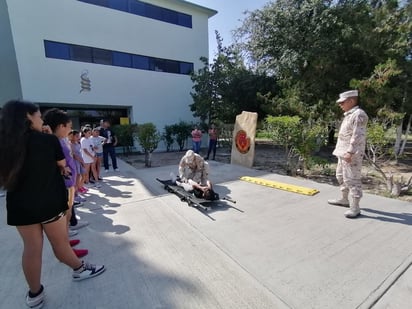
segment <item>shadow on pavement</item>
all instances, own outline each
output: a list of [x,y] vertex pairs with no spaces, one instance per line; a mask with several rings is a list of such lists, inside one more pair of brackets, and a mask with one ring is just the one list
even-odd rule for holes
[[[408,225],[412,225],[412,214],[410,213],[395,213],[373,209],[367,208],[362,208],[362,216],[359,218],[366,218],[373,219],[385,222],[389,222]],[[365,215],[365,211],[370,213],[378,215],[376,216],[371,216]]]

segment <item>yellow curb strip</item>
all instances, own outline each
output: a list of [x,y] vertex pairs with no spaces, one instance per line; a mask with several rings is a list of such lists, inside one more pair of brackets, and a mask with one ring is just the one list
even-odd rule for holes
[[239,178],[241,179],[241,180],[260,185],[278,189],[296,193],[313,196],[314,195],[320,192],[318,190],[289,184],[260,178],[245,176]]

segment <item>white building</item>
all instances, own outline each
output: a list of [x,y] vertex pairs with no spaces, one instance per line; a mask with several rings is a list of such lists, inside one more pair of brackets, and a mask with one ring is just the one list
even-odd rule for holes
[[190,94],[193,85],[188,73],[201,67],[200,56],[208,57],[208,20],[216,11],[182,0],[38,0],[34,1],[20,0],[0,0],[0,105],[11,99],[23,99],[38,103],[41,108],[58,107],[67,110],[72,117],[75,127],[87,122],[98,123],[99,118],[111,118],[114,123],[119,123],[121,117],[129,117],[131,123],[154,122],[161,131],[165,125],[175,123],[181,120],[189,121],[193,120],[189,107],[192,101]]

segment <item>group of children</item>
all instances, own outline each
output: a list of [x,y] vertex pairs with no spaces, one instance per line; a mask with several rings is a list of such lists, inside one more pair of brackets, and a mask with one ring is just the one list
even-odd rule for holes
[[[52,133],[58,137],[66,160],[66,170],[64,175],[66,187],[68,191],[68,202],[69,210],[67,213],[68,229],[69,237],[77,236],[78,232],[77,230],[88,225],[87,221],[78,219],[75,210],[75,206],[79,206],[86,200],[80,195],[87,192],[91,186],[96,189],[102,187],[99,183],[102,179],[100,176],[100,168],[102,163],[103,151],[103,145],[106,141],[105,137],[100,136],[100,128],[98,127],[92,129],[90,125],[85,125],[80,131],[72,129],[72,123],[68,116],[64,111],[57,109],[52,109],[45,112],[43,116],[44,120],[43,130],[47,133]],[[78,257],[82,257],[88,254],[88,249],[72,249]],[[80,239],[71,239],[70,243],[73,247],[80,243]]]
[[84,126],[81,132],[72,129],[68,135],[68,140],[70,141],[73,155],[76,165],[77,174],[76,185],[76,191],[79,193],[86,193],[88,189],[84,186],[90,183],[94,185],[95,188],[100,188],[99,181],[103,179],[100,176],[100,168],[102,163],[103,151],[103,145],[107,139],[100,135],[100,130],[98,127],[91,130],[90,126]]
[[89,170],[96,171],[92,176],[96,186],[99,181],[96,165],[98,161],[97,156],[105,139],[98,138],[100,145],[93,145],[91,138],[91,128],[83,128],[84,136],[80,138],[80,133],[72,130],[72,123],[67,113],[58,109],[51,109],[42,116],[39,107],[30,102],[13,100],[6,103],[0,112],[0,187],[6,190],[7,225],[15,226],[23,242],[22,267],[29,289],[25,298],[27,306],[31,308],[41,308],[45,300],[45,289],[41,281],[43,241],[45,234],[51,244],[55,257],[72,269],[72,280],[77,281],[92,278],[99,275],[105,271],[105,266],[87,263],[79,258],[88,254],[88,250],[72,250],[81,241],[77,239],[69,240],[69,235],[77,234],[77,230],[89,223],[77,219],[73,205],[77,193],[79,199],[81,192],[87,190],[84,184],[90,182]]

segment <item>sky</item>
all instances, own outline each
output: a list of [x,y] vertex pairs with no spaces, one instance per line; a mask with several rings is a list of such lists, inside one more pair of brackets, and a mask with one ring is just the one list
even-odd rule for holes
[[209,59],[212,59],[216,53],[217,49],[216,47],[215,30],[218,30],[223,40],[223,45],[226,46],[232,43],[232,38],[231,31],[242,25],[242,21],[246,18],[243,12],[247,11],[251,11],[262,8],[270,0],[186,0],[188,1],[203,6],[216,10],[218,13],[209,19]]

